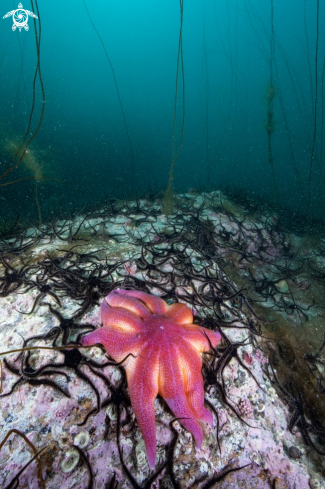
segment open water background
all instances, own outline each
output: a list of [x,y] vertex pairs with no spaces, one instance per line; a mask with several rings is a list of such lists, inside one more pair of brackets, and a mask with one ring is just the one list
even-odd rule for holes
[[[105,195],[131,197],[149,188],[166,189],[171,161],[174,108],[180,24],[181,2],[174,0],[149,2],[144,0],[44,2],[23,2],[23,9],[40,12],[36,27],[40,36],[40,67],[44,90],[44,102],[38,73],[36,73],[34,110],[24,147],[37,128],[43,105],[45,109],[39,130],[20,165],[0,181],[1,212],[8,217],[28,209],[36,213],[35,179],[2,186],[19,178],[38,177],[38,199],[42,209],[60,200],[65,206],[73,201],[82,204]],[[322,219],[324,211],[324,61],[325,51],[324,26],[325,5],[315,0],[287,0],[280,2],[272,0],[187,0],[183,5],[182,45],[184,85],[180,61],[176,104],[175,153],[180,145],[184,99],[185,103],[184,136],[179,156],[175,164],[173,185],[176,191],[185,191],[191,188],[233,188],[241,194],[256,195],[286,208],[288,212]],[[29,16],[29,31],[12,31],[12,17],[2,19],[3,15],[19,7],[13,0],[1,0],[0,30],[0,169],[5,170],[25,136],[33,105],[33,85],[37,64],[37,55],[34,20]],[[112,68],[114,72],[125,120],[122,114]]]

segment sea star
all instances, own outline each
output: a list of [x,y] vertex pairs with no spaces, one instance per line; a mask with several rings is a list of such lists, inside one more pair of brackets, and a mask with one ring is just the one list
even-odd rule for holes
[[203,438],[202,429],[198,421],[208,422],[212,427],[213,421],[212,413],[204,406],[204,393],[202,373],[202,353],[217,345],[221,339],[221,334],[193,324],[193,316],[191,311],[185,304],[175,303],[169,306],[165,301],[156,296],[139,291],[116,289],[107,296],[101,306],[101,315],[103,326],[82,338],[82,345],[86,346],[101,343],[112,358],[118,362],[122,361],[130,352],[134,355],[128,357],[124,364],[132,407],[144,439],[150,468],[154,468],[156,456],[156,435],[154,401],[158,393],[164,398],[174,415],[194,437],[198,449],[201,445]]

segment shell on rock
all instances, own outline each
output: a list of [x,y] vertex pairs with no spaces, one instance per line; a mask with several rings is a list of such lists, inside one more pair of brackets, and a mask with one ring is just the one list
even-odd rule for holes
[[87,446],[90,440],[90,437],[88,432],[86,431],[85,431],[78,433],[74,438],[74,445],[78,446],[79,448],[83,448]]
[[313,476],[312,476],[309,481],[309,486],[310,484],[311,489],[319,489],[323,488],[323,486],[321,482],[317,477]]
[[71,472],[76,466],[79,462],[80,456],[77,450],[71,448],[65,452],[65,456],[62,462],[61,463],[61,468],[62,472],[67,473]]

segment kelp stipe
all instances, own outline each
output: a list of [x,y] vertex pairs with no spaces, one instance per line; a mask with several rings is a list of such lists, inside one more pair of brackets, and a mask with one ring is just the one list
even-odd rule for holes
[[316,134],[317,132],[317,119],[318,97],[318,62],[319,40],[319,0],[317,0],[316,23],[316,37],[315,60],[315,86],[314,109],[313,132],[311,153],[310,158],[309,182],[308,193],[307,216],[307,230],[309,233],[310,221],[310,215],[311,193],[312,176],[313,170],[313,165],[315,157]]
[[[183,0],[180,0],[180,11],[181,15],[180,24],[179,43],[178,50],[177,66],[176,75],[176,84],[174,106],[173,128],[172,135],[172,153],[171,164],[167,189],[164,196],[163,214],[168,215],[172,213],[174,208],[173,201],[173,191],[172,187],[173,175],[173,169],[176,161],[178,157],[182,146],[184,131],[185,109],[185,83],[184,74],[183,53],[182,38],[183,16]],[[178,84],[179,66],[181,62],[182,79],[183,97],[182,124],[180,141],[176,157],[175,154],[175,132],[176,112],[177,104]]]
[[[33,91],[32,106],[30,112],[28,126],[26,130],[25,135],[20,144],[13,157],[4,171],[0,176],[0,181],[7,178],[21,163],[23,160],[31,143],[36,136],[41,126],[43,119],[45,107],[45,94],[41,71],[40,55],[41,37],[41,19],[37,0],[35,0],[37,15],[39,23],[39,28],[37,29],[35,18],[33,18],[34,26],[35,38],[37,57],[37,62],[33,82]],[[41,216],[41,212],[38,197],[38,183],[42,178],[42,171],[44,162],[40,165],[37,164],[33,158],[29,158],[29,164],[26,165],[33,174],[34,176],[22,178],[8,182],[5,181],[0,183],[0,187],[5,186],[25,180],[35,180],[35,197],[39,220],[39,231],[41,228],[42,223]],[[35,107],[36,93],[36,87],[37,75],[39,80],[42,94],[42,107],[41,112],[36,129],[30,136],[26,143],[25,142],[29,135]],[[31,0],[32,9],[34,10],[34,5],[33,0]]]
[[273,71],[275,45],[274,40],[274,13],[273,0],[271,0],[271,28],[270,51],[270,79],[266,97],[267,101],[267,118],[266,122],[265,127],[267,133],[268,141],[268,162],[271,168],[271,172],[276,200],[277,204],[279,204],[279,197],[274,168],[272,147],[271,138],[274,131],[274,110],[273,103],[275,95],[275,89],[273,81],[274,76]]
[[175,196],[174,191],[172,186],[171,184],[169,188],[169,185],[163,197],[163,202],[162,211],[164,215],[168,216],[172,214],[173,214],[175,205]]
[[48,447],[45,447],[39,451],[38,451],[33,443],[28,439],[26,435],[17,429],[10,429],[4,438],[0,443],[0,450],[6,442],[10,436],[14,433],[21,437],[25,442],[32,450],[34,454],[34,456],[18,473],[7,487],[18,487],[18,485],[13,485],[14,481],[19,483],[19,477],[28,465],[36,459],[38,466],[38,477],[40,484],[41,489],[45,489],[45,485],[42,473],[42,469],[41,462],[39,457],[40,453],[44,451]]
[[123,119],[124,125],[128,140],[130,148],[131,154],[131,184],[132,192],[134,192],[134,152],[129,131],[128,128],[121,98],[114,69],[111,61],[109,57],[103,41],[100,35],[93,22],[87,7],[85,0],[83,0],[83,3],[92,26],[100,41],[105,53],[105,55],[109,63],[111,69],[116,90],[121,111]]

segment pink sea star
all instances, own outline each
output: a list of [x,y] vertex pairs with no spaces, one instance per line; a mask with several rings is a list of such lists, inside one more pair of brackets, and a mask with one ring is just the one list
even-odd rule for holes
[[124,364],[132,406],[145,442],[149,467],[154,468],[156,456],[156,437],[154,400],[159,393],[164,398],[173,413],[187,430],[194,436],[197,448],[201,446],[203,438],[202,429],[198,421],[208,422],[212,427],[213,421],[212,413],[204,406],[204,392],[202,374],[202,353],[217,345],[221,339],[221,334],[193,324],[193,316],[191,311],[185,304],[177,303],[169,305],[160,298],[143,292],[118,289],[110,293],[103,302],[101,306],[102,327],[85,336],[82,340],[82,345],[102,344],[113,359],[120,363],[130,352],[135,356],[128,357]]

